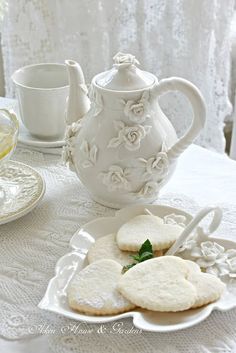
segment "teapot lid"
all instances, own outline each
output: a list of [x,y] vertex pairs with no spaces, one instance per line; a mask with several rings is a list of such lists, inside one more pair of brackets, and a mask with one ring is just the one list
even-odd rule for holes
[[96,84],[101,87],[106,89],[113,90],[125,91],[136,90],[142,89],[152,85],[155,81],[155,76],[145,71],[140,70],[136,65],[140,65],[138,61],[133,55],[119,52],[113,57],[114,63],[112,69],[109,70],[97,75]]

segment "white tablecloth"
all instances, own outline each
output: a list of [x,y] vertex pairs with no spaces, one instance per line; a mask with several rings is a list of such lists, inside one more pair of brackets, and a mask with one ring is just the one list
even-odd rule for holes
[[[164,334],[143,333],[139,335],[127,334],[112,335],[95,332],[91,334],[77,335],[70,332],[66,335],[50,334],[45,334],[39,337],[25,338],[25,326],[35,325],[39,319],[39,324],[49,323],[55,325],[62,323],[71,323],[55,315],[44,312],[39,316],[36,306],[37,301],[44,292],[48,280],[53,274],[53,269],[56,261],[60,256],[68,251],[67,245],[71,236],[80,224],[99,216],[113,214],[114,210],[107,209],[91,201],[87,193],[73,174],[58,163],[57,157],[29,151],[17,150],[14,158],[34,166],[46,179],[47,191],[43,201],[32,213],[19,220],[0,227],[0,243],[3,249],[10,254],[7,260],[4,256],[7,254],[2,252],[3,261],[0,270],[0,298],[2,302],[0,309],[1,320],[0,325],[1,334],[4,338],[0,339],[0,353],[8,353],[87,352],[157,353],[200,352],[213,353],[236,352],[236,309],[226,313],[214,312],[207,320],[196,327],[176,333]],[[163,202],[176,205],[194,212],[198,209],[197,203],[202,206],[212,204],[224,204],[225,212],[224,236],[236,239],[236,221],[234,217],[236,210],[236,163],[226,157],[193,145],[181,156],[174,177],[163,189],[161,195]],[[131,321],[127,320],[123,323],[127,329],[132,327]],[[37,254],[43,252],[45,258],[37,259]],[[15,259],[17,266],[22,268],[12,270]],[[2,271],[9,265],[8,272]],[[26,254],[31,254],[31,258],[27,258]],[[22,340],[10,341],[18,338]],[[32,268],[28,265],[32,262]]]

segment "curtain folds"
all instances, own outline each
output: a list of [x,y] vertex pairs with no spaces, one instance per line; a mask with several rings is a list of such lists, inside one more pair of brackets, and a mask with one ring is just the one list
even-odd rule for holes
[[[6,91],[8,96],[14,96],[14,89],[10,77],[14,70],[24,65],[42,62],[62,62],[69,58],[79,61],[84,70],[88,83],[93,75],[110,67],[113,55],[118,51],[132,52],[139,59],[141,67],[156,74],[160,78],[171,76],[180,76],[190,80],[200,88],[206,100],[207,106],[207,123],[204,130],[197,140],[197,144],[222,152],[224,151],[223,123],[225,118],[231,111],[231,107],[228,97],[228,89],[230,69],[230,27],[235,0],[128,0],[9,0],[2,27],[2,42],[5,73]],[[169,94],[161,99],[161,105],[180,135],[188,128],[191,118],[191,111],[184,97],[179,94]]]

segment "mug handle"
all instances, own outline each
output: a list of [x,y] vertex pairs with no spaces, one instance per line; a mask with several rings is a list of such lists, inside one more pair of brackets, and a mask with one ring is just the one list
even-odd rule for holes
[[160,81],[154,86],[153,91],[154,95],[158,97],[170,91],[179,91],[183,93],[187,97],[190,102],[192,106],[193,112],[193,120],[191,125],[187,132],[168,150],[167,154],[169,159],[173,160],[177,159],[182,152],[191,144],[204,126],[206,118],[206,109],[204,100],[201,93],[197,87],[190,82],[182,78],[172,77]]
[[19,127],[19,123],[17,118],[16,115],[12,109],[8,109],[4,108],[2,109],[0,109],[0,113],[3,112],[4,114],[8,116],[8,118],[12,121],[15,128],[15,132],[18,132]]
[[14,129],[12,134],[12,138],[11,140],[12,144],[4,150],[2,154],[1,152],[0,162],[4,160],[5,158],[9,158],[14,149],[16,145],[16,142],[19,130],[19,125],[18,120],[13,110],[4,109],[0,109],[0,114],[7,116],[11,121],[13,123]]

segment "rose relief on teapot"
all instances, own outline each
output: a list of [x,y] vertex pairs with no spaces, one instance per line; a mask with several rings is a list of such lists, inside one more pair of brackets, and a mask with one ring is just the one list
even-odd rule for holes
[[[67,109],[67,120],[66,145],[63,152],[63,158],[78,175],[81,181],[87,188],[94,200],[104,205],[119,208],[129,204],[153,202],[157,197],[160,190],[173,174],[178,156],[190,145],[203,127],[205,122],[205,104],[200,92],[193,84],[181,78],[170,78],[159,81],[153,74],[141,70],[137,67],[139,63],[133,55],[119,53],[115,55],[112,69],[96,75],[93,79],[88,92],[84,81],[83,73],[79,64],[71,60],[66,61],[69,76],[70,88]],[[167,92],[176,90],[181,91],[190,101],[193,111],[193,120],[191,126],[184,136],[178,139],[172,125],[162,111],[158,103],[158,97]]]

